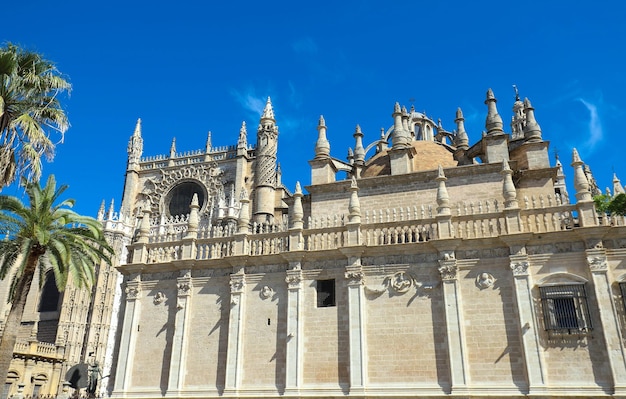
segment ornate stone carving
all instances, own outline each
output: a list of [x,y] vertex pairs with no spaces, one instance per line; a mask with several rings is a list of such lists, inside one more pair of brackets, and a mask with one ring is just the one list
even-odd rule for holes
[[608,270],[608,262],[606,256],[590,256],[586,258],[591,271],[604,271]]
[[390,280],[390,287],[395,291],[399,293],[404,293],[408,291],[412,287],[413,283],[413,279],[407,272],[402,271],[394,273]]
[[442,280],[446,281],[447,280],[455,280],[457,275],[458,267],[455,262],[445,261],[441,261],[438,270],[440,273]]
[[289,271],[285,280],[288,285],[289,290],[290,289],[297,289],[301,288],[302,278],[301,274],[299,271],[296,273],[290,273]]
[[131,300],[138,299],[139,297],[139,290],[138,286],[134,285],[132,286],[127,286],[125,290],[127,300]]
[[261,299],[265,300],[271,298],[274,294],[274,290],[271,288],[267,286],[264,286],[261,290],[259,294],[261,298]]
[[177,184],[183,180],[195,180],[201,182],[208,192],[209,199],[214,198],[218,198],[219,194],[223,192],[224,187],[221,178],[223,172],[218,166],[216,161],[210,161],[212,162],[199,165],[189,165],[183,168],[170,170],[166,169],[160,169],[161,176],[150,179],[144,191],[148,199],[152,213],[155,214],[159,213],[159,206],[163,200],[163,197]]
[[494,285],[495,279],[492,274],[485,272],[481,272],[476,278],[476,284],[481,290],[484,289],[492,287]]
[[191,294],[191,282],[189,281],[183,281],[178,283],[178,296],[187,296]]
[[510,268],[515,276],[524,276],[528,275],[528,271],[527,270],[529,266],[529,263],[525,261],[520,261],[516,262],[511,262],[510,264]]
[[167,299],[164,293],[162,292],[158,292],[154,295],[153,300],[153,304],[155,305],[159,305],[165,301]]
[[362,285],[364,282],[364,276],[362,272],[358,271],[346,271],[345,273],[345,277],[348,281],[348,285]]
[[245,276],[243,275],[231,275],[230,287],[231,293],[232,294],[239,294],[243,293],[243,290],[245,286]]

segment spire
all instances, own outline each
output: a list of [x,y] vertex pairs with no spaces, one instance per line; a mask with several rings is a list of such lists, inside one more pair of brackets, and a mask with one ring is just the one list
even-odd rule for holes
[[326,128],[324,117],[320,116],[317,129],[318,131],[318,137],[315,148],[315,158],[319,159],[322,158],[328,158],[330,154],[330,144],[326,136],[327,126]]
[[557,153],[555,165],[557,169],[556,178],[554,186],[555,190],[555,194],[559,196],[560,200],[560,203],[565,204],[569,204],[569,194],[568,194],[566,182],[562,164]]
[[176,138],[173,138],[170,149],[170,158],[174,158],[176,155]]
[[205,150],[208,154],[211,150],[212,146],[212,132],[208,130],[206,143],[205,148]]
[[446,185],[445,183],[447,179],[442,168],[441,163],[438,167],[438,174],[436,179],[439,183],[437,191],[437,202],[438,206],[437,210],[439,215],[450,215],[449,198]]
[[460,149],[467,150],[469,147],[468,137],[464,125],[464,119],[462,111],[460,107],[456,110],[456,117],[455,122],[457,125],[457,134],[455,138],[455,143],[456,147]]
[[133,137],[141,137],[141,118],[138,118],[133,135]]
[[392,136],[392,149],[404,148],[408,146],[410,142],[410,137],[407,137],[407,133],[404,129],[403,120],[403,113],[400,106],[398,102],[396,102],[394,107],[394,111],[392,115],[394,119],[394,130]]
[[533,142],[542,141],[542,133],[540,127],[535,119],[534,113],[534,109],[531,104],[527,97],[524,100],[524,112],[526,116],[526,124],[524,128],[523,127],[524,136],[527,141]]
[[134,132],[129,141],[127,149],[128,159],[128,167],[132,166],[130,165],[136,166],[140,161],[143,149],[143,140],[141,134],[141,120],[140,117],[137,121]]
[[268,96],[266,104],[264,108],[263,113],[261,119],[262,123],[265,119],[275,122],[275,118],[273,109],[271,101],[271,98]]
[[497,100],[494,95],[492,89],[488,89],[486,97],[485,103],[488,107],[488,114],[487,114],[485,126],[488,134],[496,134],[503,133],[503,123],[501,118],[497,110],[496,104]]
[[97,218],[98,221],[102,221],[104,220],[105,208],[105,200],[103,199],[101,203],[100,207],[98,211]]
[[584,171],[583,168],[583,163],[575,147],[572,154],[572,163],[571,165],[574,169],[574,186],[576,190],[576,196],[577,200],[581,202],[586,201],[590,201],[592,200],[590,191],[589,190],[590,186]]
[[242,124],[240,129],[238,141],[237,146],[237,148],[240,148],[245,149],[247,146],[247,135],[246,122],[242,120]]
[[364,164],[365,154],[365,150],[363,146],[363,134],[360,125],[357,124],[353,136],[355,139],[354,159],[355,163],[360,164],[360,165]]
[[112,199],[109,208],[107,218],[108,220],[112,220],[114,215],[114,199]]

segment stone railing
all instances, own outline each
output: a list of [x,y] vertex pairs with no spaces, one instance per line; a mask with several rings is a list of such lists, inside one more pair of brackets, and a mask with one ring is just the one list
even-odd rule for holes
[[[495,201],[484,201],[480,203],[459,203],[443,210],[431,205],[396,209],[369,210],[350,223],[348,215],[329,216],[300,222],[301,228],[289,228],[286,222],[279,224],[264,224],[248,223],[247,228],[231,224],[224,226],[214,226],[203,224],[190,233],[188,226],[189,217],[172,221],[166,229],[153,225],[147,241],[132,243],[133,262],[148,263],[158,263],[186,259],[219,259],[232,256],[258,256],[279,254],[291,251],[315,251],[332,250],[355,245],[378,246],[417,243],[447,238],[470,239],[487,238],[519,233],[543,233],[567,230],[578,226],[577,205],[561,205],[557,199],[545,198],[522,200],[521,207],[505,208],[503,203]],[[626,218],[620,216],[598,220],[596,225],[623,226]]]
[[29,342],[23,341],[17,341],[14,348],[14,354],[18,356],[54,359],[62,359],[64,355],[61,347],[57,347],[54,343],[50,343],[33,341]]

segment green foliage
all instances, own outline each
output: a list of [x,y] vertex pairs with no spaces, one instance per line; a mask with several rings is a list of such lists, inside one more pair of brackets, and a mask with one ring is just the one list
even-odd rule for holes
[[0,48],[0,189],[11,183],[19,176],[26,176],[37,181],[41,174],[41,156],[53,159],[55,144],[50,138],[50,130],[58,132],[61,140],[69,125],[65,112],[61,107],[59,94],[71,91],[71,84],[62,76],[53,63],[43,58],[40,54],[23,50],[12,44]]
[[613,197],[608,194],[603,194],[595,196],[593,198],[595,205],[596,210],[600,213],[610,215],[617,215],[626,216],[626,194],[622,193]]
[[[61,194],[66,190],[67,186],[56,187],[55,177],[51,175],[48,179],[45,187],[41,188],[39,183],[22,181],[29,199],[29,206],[24,205],[17,197],[0,195],[0,229],[7,238],[0,242],[0,278],[4,279],[15,272],[15,283],[28,272],[28,264],[33,261],[41,277],[47,270],[52,269],[59,291],[63,290],[69,278],[79,286],[91,286],[95,278],[94,265],[103,260],[110,264],[110,257],[114,252],[105,239],[100,222],[93,218],[79,215],[70,209],[74,204],[73,200],[58,201]],[[13,301],[14,292],[8,300]]]

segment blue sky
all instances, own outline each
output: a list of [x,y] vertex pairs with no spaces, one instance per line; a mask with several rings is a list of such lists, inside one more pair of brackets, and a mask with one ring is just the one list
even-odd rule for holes
[[[509,121],[514,98],[513,83],[531,100],[545,140],[551,141],[551,159],[558,150],[570,183],[572,179],[571,150],[576,146],[583,160],[590,165],[601,188],[611,185],[613,171],[626,183],[623,148],[626,119],[626,3],[617,0],[604,2],[560,1],[490,2],[430,1],[253,2],[127,1],[88,2],[71,0],[56,2],[34,0],[4,4],[0,42],[11,42],[44,54],[70,79],[74,89],[65,103],[71,126],[52,163],[44,164],[44,176],[54,172],[58,181],[71,185],[66,196],[77,199],[76,211],[95,216],[102,200],[121,202],[126,161],[126,147],[138,117],[142,119],[145,156],[167,154],[173,137],[179,152],[203,148],[208,131],[212,132],[213,146],[235,144],[242,121],[248,124],[249,142],[255,142],[255,131],[265,99],[271,96],[279,128],[279,156],[284,182],[292,191],[298,179],[304,186],[310,183],[309,159],[313,158],[318,116],[325,115],[332,155],[343,160],[354,143],[353,134],[357,122],[362,128],[366,145],[377,138],[381,127],[391,127],[393,106],[396,101],[441,120],[445,129],[453,131],[456,108],[462,107],[471,144],[480,138],[486,115],[485,92],[493,88],[503,120]],[[9,187],[2,194],[17,192]]]

